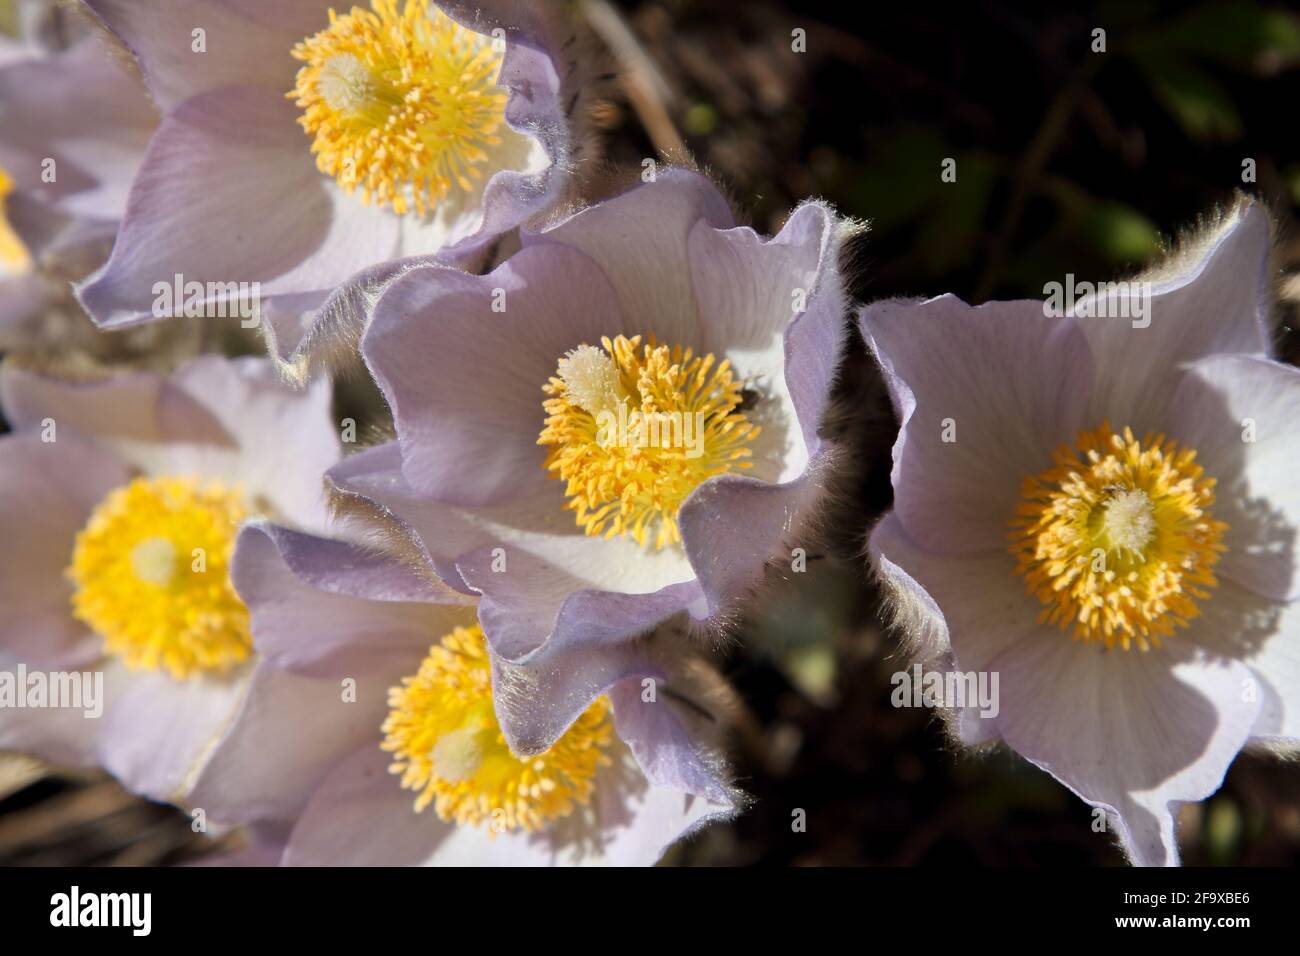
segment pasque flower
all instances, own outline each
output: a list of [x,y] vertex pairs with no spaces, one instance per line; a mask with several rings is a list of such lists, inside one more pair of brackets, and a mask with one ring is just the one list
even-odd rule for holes
[[[27,5],[31,35],[0,47],[0,347],[12,348],[50,335],[49,323],[38,327],[35,322],[71,296],[69,283],[81,279],[100,266],[107,257],[126,204],[127,191],[158,117],[137,77],[113,56],[110,45],[87,31],[83,23],[51,4]],[[49,33],[72,38],[70,46],[52,46]],[[58,31],[42,29],[56,18],[61,25]]]
[[902,423],[893,458],[894,508],[871,533],[870,554],[918,655],[963,672],[998,672],[1001,706],[987,719],[970,707],[954,714],[954,730],[969,745],[1001,740],[1109,815],[1134,863],[1176,864],[1175,808],[1215,792],[1235,755],[1245,746],[1292,747],[1300,733],[1300,578],[1297,567],[1300,371],[1269,358],[1270,244],[1267,216],[1245,201],[1142,282],[1112,286],[1056,317],[1040,301],[996,302],[973,308],[952,297],[875,303],[862,311],[860,324],[880,363]]
[[161,800],[181,800],[245,691],[253,656],[247,610],[229,582],[228,567],[240,523],[265,515],[296,526],[322,529],[328,526],[319,477],[339,457],[339,439],[329,417],[328,387],[294,391],[279,382],[268,360],[228,360],[212,356],[189,362],[167,377],[137,372],[99,381],[69,382],[7,363],[0,371],[0,407],[14,432],[0,437],[0,523],[11,546],[0,560],[0,659],[6,671],[102,673],[104,695],[98,720],[73,709],[6,709],[0,724],[0,747],[34,754],[57,764],[102,765],[133,790]]
[[510,752],[494,715],[493,698],[548,679],[544,670],[492,662],[470,598],[377,551],[260,522],[242,531],[231,571],[238,593],[248,606],[258,663],[237,719],[198,778],[191,798],[214,819],[229,823],[286,822],[285,864],[545,865],[579,863],[651,864],[683,834],[735,811],[736,798],[715,755],[724,699],[716,678],[694,655],[677,653],[671,639],[645,640],[611,670],[608,652],[589,655],[605,659],[605,681],[563,701],[567,726],[549,749],[523,758]]
[[506,22],[514,4],[439,5],[429,0],[380,0],[336,14],[326,0],[299,0],[270,4],[232,4],[207,0],[88,0],[89,7],[135,56],[151,95],[165,114],[135,182],[113,253],[105,267],[80,286],[80,298],[96,322],[115,328],[156,317],[154,284],[178,276],[205,289],[187,309],[220,305],[228,283],[259,283],[264,331],[275,354],[304,374],[306,358],[294,351],[309,328],[315,345],[329,332],[352,331],[361,320],[354,299],[329,299],[336,286],[357,273],[362,289],[398,273],[403,257],[441,255],[463,264],[499,236],[558,200],[571,157],[557,64],[542,47],[549,33],[537,16]]
[[526,707],[497,701],[506,740],[521,753],[546,749],[567,724],[545,710],[591,676],[583,655],[610,650],[681,612],[710,625],[724,624],[761,580],[766,562],[789,559],[820,499],[831,449],[816,433],[844,336],[845,301],[835,263],[839,227],[827,207],[813,201],[797,209],[775,239],[736,226],[723,196],[698,174],[668,168],[646,183],[538,233],[524,231],[522,250],[485,277],[434,266],[412,270],[389,287],[378,303],[361,351],[393,410],[397,439],[349,458],[330,473],[337,504],[347,513],[375,518],[412,559],[430,564],[454,589],[482,595],[479,617],[494,655],[518,665],[572,654],[578,662]]

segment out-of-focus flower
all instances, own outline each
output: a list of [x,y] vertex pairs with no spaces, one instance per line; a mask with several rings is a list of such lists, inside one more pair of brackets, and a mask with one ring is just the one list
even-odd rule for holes
[[[24,751],[62,765],[103,765],[132,790],[163,800],[180,800],[244,693],[253,659],[247,611],[229,581],[228,568],[240,522],[258,515],[317,530],[328,526],[319,477],[338,458],[340,441],[330,421],[328,388],[293,391],[278,381],[269,361],[207,357],[186,364],[168,378],[139,372],[98,382],[70,383],[6,364],[0,371],[0,406],[15,432],[0,437],[0,519],[7,546],[0,560],[0,660],[9,672],[102,674],[102,697],[86,707],[6,708],[0,726],[0,748]],[[85,709],[102,711],[98,719],[85,719]]]
[[[293,0],[272,4],[179,0],[88,0],[88,5],[134,54],[153,97],[165,115],[131,191],[127,213],[108,264],[79,288],[80,298],[94,319],[110,328],[146,321],[162,310],[225,314],[232,283],[258,283],[263,326],[274,355],[305,375],[308,348],[359,332],[362,293],[403,270],[403,257],[436,255],[466,265],[502,233],[547,210],[562,194],[571,157],[559,74],[536,20],[500,25],[503,4],[452,5],[450,16],[431,0],[378,0],[336,15],[325,0]],[[198,292],[160,303],[155,283],[169,284],[176,275]],[[353,296],[330,298],[337,285],[356,274]]]
[[[138,79],[114,55],[107,41],[90,34],[79,19],[29,4],[33,35],[4,48],[0,63],[0,349],[61,337],[56,329],[72,324],[66,315],[81,312],[71,300],[71,282],[82,279],[105,262],[126,204],[127,191],[158,117]],[[50,311],[60,309],[64,321],[54,324]],[[73,39],[70,46],[58,46],[60,38]]]
[[1097,290],[1059,318],[1038,301],[990,303],[973,309],[953,297],[876,303],[862,311],[862,328],[880,361],[903,425],[893,451],[894,510],[872,532],[870,554],[920,655],[961,674],[997,673],[1001,689],[996,707],[957,707],[953,729],[969,745],[1001,739],[1096,807],[1104,808],[1135,863],[1177,863],[1173,806],[1214,793],[1235,755],[1247,744],[1293,746],[1300,733],[1300,577],[1297,562],[1300,372],[1268,358],[1269,223],[1260,207],[1243,202],[1199,242],[1147,279]]
[[241,532],[231,576],[249,610],[258,663],[238,717],[198,779],[191,798],[222,823],[292,820],[284,862],[322,865],[652,863],[684,833],[735,811],[736,799],[707,740],[719,736],[718,681],[694,655],[680,653],[668,639],[640,641],[637,652],[617,659],[594,648],[585,667],[606,666],[604,686],[564,702],[571,722],[545,752],[522,758],[510,753],[494,714],[493,694],[520,696],[539,678],[535,668],[492,665],[471,599],[392,559],[352,545],[261,523]]
[[789,561],[822,496],[831,450],[816,432],[845,336],[845,299],[835,264],[838,228],[831,211],[814,201],[799,208],[773,240],[736,226],[724,198],[701,175],[663,169],[655,181],[581,212],[543,233],[524,232],[522,250],[485,277],[434,266],[411,271],[391,285],[379,302],[361,349],[394,413],[398,440],[355,455],[330,473],[339,507],[351,514],[375,516],[416,560],[429,562],[453,588],[482,595],[479,616],[494,654],[515,664],[573,658],[573,668],[554,667],[531,708],[497,702],[506,738],[519,753],[549,748],[568,721],[547,713],[543,703],[590,695],[602,679],[583,664],[683,611],[711,626],[725,623],[761,581],[767,561]]
[[4,20],[4,27],[0,28],[0,64],[5,64],[13,60],[53,54],[65,49],[84,38],[89,32],[87,20],[71,6],[55,0],[10,0],[6,5],[0,5],[0,15]]

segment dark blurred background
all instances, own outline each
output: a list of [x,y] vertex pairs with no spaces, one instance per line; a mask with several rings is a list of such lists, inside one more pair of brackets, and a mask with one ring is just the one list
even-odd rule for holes
[[[1042,295],[1043,284],[1073,271],[1080,279],[1120,278],[1145,264],[1200,215],[1245,189],[1268,201],[1282,230],[1279,352],[1295,362],[1300,301],[1300,152],[1296,148],[1296,106],[1300,97],[1300,17],[1289,5],[1222,0],[1186,3],[1004,4],[777,3],[772,0],[595,0],[574,6],[609,52],[612,73],[586,107],[611,165],[639,168],[643,157],[692,158],[721,181],[754,227],[774,232],[801,198],[819,196],[871,228],[851,251],[853,291],[860,299],[953,292],[970,301]],[[760,609],[726,650],[726,669],[751,709],[733,742],[740,783],[757,801],[748,814],[673,851],[667,862],[692,865],[777,864],[1120,864],[1110,836],[1092,833],[1090,808],[1038,770],[1004,751],[977,756],[958,754],[927,711],[891,708],[889,676],[904,665],[885,634],[861,556],[866,523],[847,520],[803,574],[775,580]],[[100,776],[59,774],[19,758],[0,757],[0,863],[154,863],[192,860],[214,846],[189,830],[188,816],[132,799]],[[1214,798],[1184,808],[1180,822],[1185,863],[1289,866],[1300,861],[1300,765],[1241,755]],[[858,447],[847,488],[856,514],[877,514],[889,504],[888,468],[894,426],[883,394],[857,342],[841,385],[844,406],[861,410],[852,426],[828,425]],[[956,160],[956,182],[941,181],[941,163]],[[791,828],[796,809],[806,812],[806,832]],[[1105,52],[1093,52],[1097,29],[1105,30]],[[1244,160],[1253,160],[1254,181],[1243,181]]]

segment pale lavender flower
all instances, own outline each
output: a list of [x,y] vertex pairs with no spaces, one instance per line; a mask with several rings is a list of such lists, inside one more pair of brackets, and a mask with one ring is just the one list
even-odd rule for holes
[[[514,8],[492,3],[450,6],[452,18],[427,0],[399,4],[381,0],[332,18],[328,0],[283,0],[274,4],[204,0],[88,0],[89,7],[133,53],[155,101],[165,114],[131,190],[127,213],[108,264],[79,288],[81,300],[97,323],[114,328],[172,313],[220,314],[231,301],[230,283],[255,283],[271,353],[306,375],[307,349],[358,331],[363,311],[356,289],[373,289],[403,269],[399,259],[437,255],[461,265],[472,261],[500,234],[543,212],[561,196],[572,155],[560,74],[544,44],[550,37],[536,22],[503,22]],[[194,285],[183,303],[159,296],[175,275]],[[330,298],[337,285],[356,274],[353,298]]]
[[1136,864],[1176,864],[1175,808],[1213,793],[1243,746],[1293,747],[1300,732],[1300,578],[1297,567],[1300,371],[1269,358],[1270,243],[1268,218],[1258,206],[1243,202],[1200,240],[1155,273],[1081,300],[1063,315],[1050,315],[1043,301],[995,302],[973,308],[952,297],[875,303],[862,311],[861,326],[882,367],[903,426],[894,448],[894,508],[871,533],[871,557],[918,656],[952,672],[998,675],[999,700],[986,709],[954,699],[954,731],[969,745],[1001,740],[1106,814]]
[[576,663],[526,707],[497,702],[506,737],[519,753],[549,747],[569,720],[548,710],[570,693],[589,694],[592,678],[582,666],[681,612],[712,629],[727,625],[761,582],[768,562],[795,563],[822,498],[832,449],[816,432],[845,339],[846,300],[835,264],[841,228],[828,208],[814,201],[801,206],[772,240],[736,225],[720,192],[698,174],[668,169],[651,182],[579,213],[543,233],[524,232],[522,250],[485,277],[429,266],[403,275],[381,297],[361,350],[395,414],[397,440],[355,455],[330,472],[337,504],[349,513],[377,517],[395,540],[459,591],[482,595],[479,616],[493,652],[516,665],[570,658]]
[[[31,753],[56,764],[105,767],[130,789],[160,800],[181,801],[244,692],[252,665],[247,613],[227,579],[238,524],[253,515],[320,530],[330,525],[319,477],[339,456],[339,439],[329,416],[329,389],[323,384],[298,392],[281,383],[268,360],[207,358],[189,362],[167,377],[137,372],[78,384],[6,364],[0,371],[0,408],[14,431],[0,437],[0,522],[8,545],[0,559],[0,663],[27,705],[0,710],[0,748]],[[97,700],[37,699],[18,674],[41,674],[49,689],[53,673],[95,695],[94,682],[103,680]]]
[[[220,823],[288,822],[284,863],[331,865],[483,865],[652,864],[681,836],[736,811],[737,797],[727,782],[714,746],[724,716],[717,680],[704,665],[666,640],[643,640],[633,652],[600,651],[535,668],[490,661],[475,619],[474,600],[377,552],[263,523],[242,531],[231,575],[250,612],[258,662],[238,716],[198,779],[190,798]],[[519,759],[507,749],[492,708],[550,683],[560,667],[579,667],[597,679],[586,690],[554,703],[564,733],[545,753]]]

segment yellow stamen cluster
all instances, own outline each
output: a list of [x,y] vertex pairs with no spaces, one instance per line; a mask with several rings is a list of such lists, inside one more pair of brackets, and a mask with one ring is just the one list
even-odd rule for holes
[[1228,525],[1211,517],[1215,483],[1195,461],[1196,453],[1161,435],[1149,435],[1139,442],[1128,427],[1118,434],[1105,422],[1099,428],[1081,433],[1074,448],[1063,447],[1054,454],[1055,466],[1023,482],[1021,502],[1011,523],[1012,550],[1028,589],[1046,606],[1040,619],[1072,630],[1075,640],[1104,642],[1106,647],[1155,646],[1200,613],[1197,601],[1208,599],[1217,580],[1212,569],[1226,548],[1221,542]]
[[381,747],[395,756],[389,771],[401,775],[401,787],[417,792],[414,806],[417,813],[432,804],[440,819],[464,825],[487,824],[490,834],[518,829],[532,832],[590,802],[597,768],[611,764],[605,752],[612,740],[611,708],[606,697],[598,698],[551,748],[538,756],[519,758],[511,753],[495,719],[491,694],[490,665],[484,634],[479,626],[455,629],[435,643],[415,674],[388,691],[390,712],[382,727],[385,737]]
[[739,409],[743,389],[726,360],[718,363],[712,353],[697,357],[691,349],[655,345],[653,337],[643,345],[641,336],[614,338],[602,337],[603,350],[584,344],[560,359],[557,373],[544,387],[546,420],[537,443],[552,446],[544,465],[554,476],[566,482],[567,508],[575,511],[578,525],[590,535],[629,535],[643,546],[653,539],[656,550],[681,541],[676,514],[686,497],[705,479],[751,465],[749,444],[760,432]]
[[68,575],[74,585],[73,614],[104,639],[106,653],[119,655],[131,669],[165,669],[173,678],[184,679],[203,672],[220,672],[247,658],[252,650],[248,612],[229,581],[228,568],[238,526],[247,515],[242,494],[215,482],[204,485],[189,477],[140,478],[110,493],[94,510],[88,522],[77,536]]
[[298,71],[294,90],[287,95],[304,111],[298,122],[314,140],[311,148],[320,171],[335,178],[350,195],[359,187],[363,202],[389,206],[400,215],[412,208],[422,215],[456,187],[471,192],[487,157],[486,148],[500,143],[497,131],[504,119],[506,93],[495,83],[502,59],[491,38],[462,27],[426,0],[372,0],[372,10],[355,7],[342,17],[329,10],[330,26],[293,47],[292,56],[306,64]]
[[26,271],[31,265],[30,252],[7,220],[6,200],[13,190],[13,180],[4,169],[0,167],[0,276],[14,274]]

